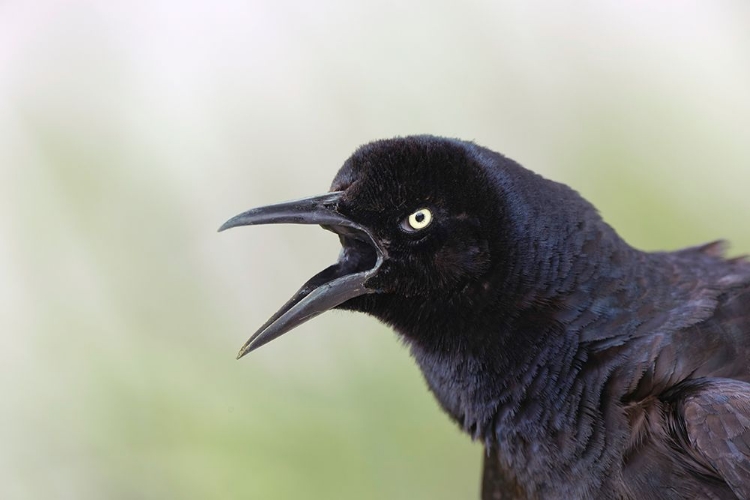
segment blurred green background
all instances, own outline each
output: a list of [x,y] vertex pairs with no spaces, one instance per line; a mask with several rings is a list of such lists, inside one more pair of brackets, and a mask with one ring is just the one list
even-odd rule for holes
[[750,251],[750,2],[646,2],[348,1],[182,2],[171,0],[120,2],[13,0],[0,3],[0,494],[3,499],[262,499],[470,499],[478,496],[481,451],[440,412],[403,346],[387,328],[364,316],[330,312],[237,363],[235,351],[307,278],[336,259],[338,242],[315,227],[281,226],[215,233],[226,218],[253,206],[324,192],[341,163],[358,145],[373,139],[423,132],[470,139],[506,154],[543,175],[572,185],[598,206],[606,219],[634,245],[648,249],[672,249],[724,237],[733,241],[732,254]]

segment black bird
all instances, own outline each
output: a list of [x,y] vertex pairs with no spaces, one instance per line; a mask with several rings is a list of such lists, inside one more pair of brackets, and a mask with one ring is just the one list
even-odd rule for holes
[[229,220],[220,228],[273,223],[317,224],[338,234],[343,248],[336,263],[310,279],[241,349],[239,358],[331,307],[368,313],[391,326],[404,338],[439,404],[471,437],[484,443],[486,452],[482,487],[484,499],[750,499],[750,263],[742,258],[724,259],[722,242],[671,252],[646,253],[630,247],[600,217],[595,208],[567,186],[542,178],[502,155],[469,142],[428,136],[418,136],[373,142],[361,147],[342,165],[328,194],[251,210]]

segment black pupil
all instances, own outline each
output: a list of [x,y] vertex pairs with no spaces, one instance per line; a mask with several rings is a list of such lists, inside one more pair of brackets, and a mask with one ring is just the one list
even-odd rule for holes
[[417,212],[419,213],[415,214],[415,218],[416,222],[420,223],[424,221],[425,217],[424,213],[422,212]]

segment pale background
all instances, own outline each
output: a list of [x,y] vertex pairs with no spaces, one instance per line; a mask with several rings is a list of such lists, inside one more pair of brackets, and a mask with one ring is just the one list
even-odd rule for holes
[[0,492],[2,499],[308,499],[476,499],[481,449],[464,436],[438,409],[404,347],[388,329],[363,316],[330,312],[237,363],[235,351],[307,278],[337,258],[337,239],[315,227],[270,227],[214,232],[225,219],[252,206],[324,192],[341,163],[358,145],[373,139],[420,132],[476,140],[584,193],[629,242],[646,249],[672,249],[724,237],[733,241],[732,254],[750,252],[750,3],[679,1],[502,2],[494,1],[343,1],[189,2],[170,0],[123,2],[5,0],[0,3]]

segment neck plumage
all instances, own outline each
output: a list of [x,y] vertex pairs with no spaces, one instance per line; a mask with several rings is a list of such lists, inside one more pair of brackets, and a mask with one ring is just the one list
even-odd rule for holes
[[[425,314],[390,314],[384,319],[404,335],[432,390],[445,410],[473,437],[487,441],[496,439],[498,430],[514,427],[525,433],[552,432],[566,425],[574,425],[574,411],[584,396],[580,387],[576,387],[577,373],[588,356],[581,346],[583,329],[596,323],[606,323],[621,312],[629,297],[620,296],[635,273],[642,254],[628,246],[599,216],[591,205],[566,186],[545,180],[514,163],[497,170],[501,221],[492,240],[493,267],[483,279],[469,285],[461,293],[448,297],[440,308],[428,300],[422,306],[411,303],[407,307],[424,307]],[[399,324],[392,321],[403,317],[419,319],[408,324]],[[600,388],[589,387],[593,398]],[[391,307],[398,309],[401,305],[395,300]]]

